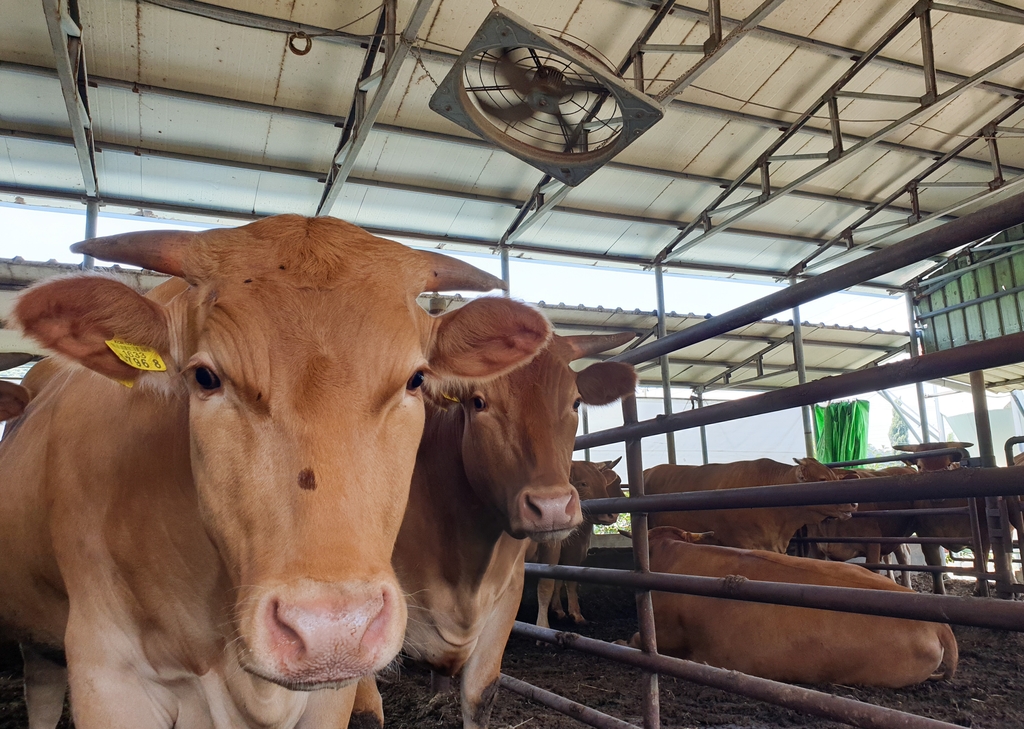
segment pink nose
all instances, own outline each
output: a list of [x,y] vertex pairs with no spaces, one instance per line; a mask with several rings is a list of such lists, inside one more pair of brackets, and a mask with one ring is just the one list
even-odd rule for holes
[[531,535],[570,530],[576,527],[582,520],[578,496],[575,488],[556,488],[525,490],[519,496],[518,510],[523,530]]
[[400,597],[394,587],[386,583],[373,583],[344,591],[312,587],[317,583],[305,583],[296,587],[286,586],[265,597],[260,610],[263,643],[271,670],[267,678],[294,688],[313,688],[347,682],[381,669],[390,662],[401,646],[401,636],[404,629],[404,612],[399,605]]

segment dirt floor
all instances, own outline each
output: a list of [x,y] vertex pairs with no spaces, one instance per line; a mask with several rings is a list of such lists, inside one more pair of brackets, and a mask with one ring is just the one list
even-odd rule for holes
[[[930,682],[904,690],[861,689],[832,686],[837,694],[980,729],[1024,728],[1024,633],[999,633],[973,628],[955,628],[961,659],[956,677],[951,682]],[[639,672],[594,658],[514,638],[508,645],[503,672],[568,697],[640,726]],[[713,727],[717,729],[767,729],[776,727],[826,729],[843,726],[662,676],[660,680],[662,726],[666,729],[689,727]],[[458,698],[454,693],[431,702],[429,673],[409,665],[390,675],[381,685],[387,719],[386,729],[462,729]],[[581,586],[581,604],[588,623],[578,628],[569,622],[552,626],[607,640],[628,638],[636,629],[632,596],[623,590]],[[494,729],[575,729],[583,725],[503,690],[498,694],[490,726]],[[23,702],[20,660],[16,648],[0,648],[0,729],[21,729],[28,725]],[[519,618],[531,622],[535,616],[536,602],[529,585]],[[969,594],[974,583],[951,582],[954,594]],[[930,592],[930,580],[914,581],[921,592]],[[65,718],[60,727],[72,726]]]

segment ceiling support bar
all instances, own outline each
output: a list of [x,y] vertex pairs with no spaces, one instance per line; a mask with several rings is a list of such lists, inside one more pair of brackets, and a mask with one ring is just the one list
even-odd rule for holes
[[[806,183],[831,170],[837,163],[878,143],[886,135],[933,111],[938,104],[950,101],[990,76],[999,72],[1024,56],[1024,46],[1020,46],[1013,51],[973,76],[940,94],[931,103],[923,96],[920,106],[893,122],[886,125],[860,142],[775,191],[765,199],[699,233],[695,238],[687,239],[698,227],[693,223],[687,226],[655,257],[653,263],[677,257],[701,242],[705,241]],[[875,44],[834,83],[832,87],[779,136],[744,172],[705,209],[703,217],[708,217],[735,192],[739,185],[761,167],[764,159],[769,159],[804,126],[811,117],[827,104],[829,98],[848,84],[867,63],[869,59],[875,56],[930,6],[930,0],[924,0],[902,16]]]
[[97,197],[99,193],[96,170],[89,103],[87,94],[88,80],[78,5],[77,0],[41,0],[55,61],[56,69],[67,111],[86,194],[90,197]]
[[[361,148],[365,143],[391,89],[397,81],[403,62],[407,56],[434,0],[417,0],[407,24],[394,48],[393,53],[385,61],[384,71],[370,101],[365,107],[362,117],[355,122],[349,135],[342,143],[334,159],[316,215],[329,215],[346,180],[352,171]],[[396,3],[392,0],[386,0],[382,13],[386,15],[390,6],[390,13],[395,13]]]
[[[886,238],[930,219],[932,214],[923,216],[919,213],[910,217],[902,225],[854,246],[854,234],[859,231],[864,232],[878,227],[863,225],[904,195],[915,196],[920,189],[938,185],[925,179],[947,165],[961,153],[981,139],[986,140],[991,157],[993,180],[980,184],[986,188],[985,194],[1003,188],[1002,169],[999,164],[995,138],[995,131],[998,125],[1005,121],[1024,107],[1024,98],[1002,110],[979,130],[965,139],[905,184],[865,213],[841,232],[802,260],[792,270],[795,274],[805,271],[810,263],[837,243],[846,243],[848,252],[861,250],[868,245],[876,245]],[[830,264],[847,252],[843,252],[824,261]]]

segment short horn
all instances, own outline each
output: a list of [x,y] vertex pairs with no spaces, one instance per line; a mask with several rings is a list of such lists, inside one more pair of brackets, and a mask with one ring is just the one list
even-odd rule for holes
[[84,240],[71,246],[71,251],[106,261],[131,265],[174,276],[184,277],[183,262],[187,249],[196,237],[196,233],[185,231],[143,231]]
[[633,333],[627,332],[613,334],[601,335],[582,335],[563,337],[564,342],[570,346],[572,353],[571,359],[574,360],[613,349],[629,342],[637,336]]
[[419,251],[426,268],[426,275],[422,285],[417,292],[470,291],[488,291],[507,288],[502,280],[457,259],[431,251]]

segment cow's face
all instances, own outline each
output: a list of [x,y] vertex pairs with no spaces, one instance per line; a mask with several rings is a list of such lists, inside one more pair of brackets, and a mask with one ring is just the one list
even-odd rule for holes
[[[591,499],[614,498],[622,496],[620,477],[610,468],[604,468],[601,464],[583,461],[573,461],[570,470],[570,482],[577,491],[581,501],[586,501]],[[587,516],[587,522],[606,526],[616,523],[619,514],[592,514]]]
[[[421,290],[490,289],[501,282],[453,259],[408,249],[331,218],[271,218],[242,228],[191,235],[146,234],[93,240],[78,250],[183,276],[147,299],[111,279],[80,276],[42,285],[23,295],[16,313],[30,334],[109,378],[136,383],[126,398],[187,401],[193,475],[201,516],[233,584],[235,626],[242,665],[253,673],[292,688],[307,689],[343,684],[386,666],[401,647],[407,610],[389,561],[405,507],[424,416],[422,384],[434,377],[452,381],[497,375],[533,356],[550,335],[546,321],[530,308],[499,298],[479,299],[444,317],[432,318],[415,303]],[[143,373],[115,357],[106,340],[118,339],[153,350],[165,363],[168,371]]]
[[631,365],[607,362],[597,363],[577,373],[569,367],[570,361],[617,346],[633,337],[629,334],[598,337],[557,337],[530,363],[503,376],[460,390],[458,398],[465,413],[462,450],[466,473],[476,493],[501,514],[505,530],[515,538],[529,537],[537,541],[562,540],[582,521],[577,490],[570,483],[569,470],[578,421],[578,411],[581,403],[604,405],[634,391],[636,376]]

